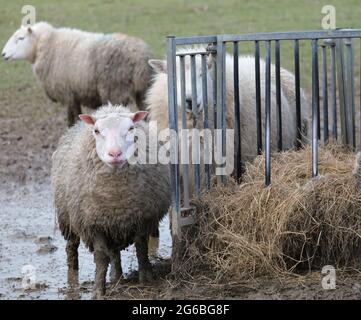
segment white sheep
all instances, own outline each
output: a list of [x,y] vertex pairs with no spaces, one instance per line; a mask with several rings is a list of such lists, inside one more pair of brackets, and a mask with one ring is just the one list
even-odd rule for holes
[[[250,56],[239,56],[240,121],[241,135],[241,161],[251,161],[257,154],[256,115],[255,70],[255,58]],[[149,63],[156,73],[152,85],[148,91],[146,101],[151,120],[157,121],[159,130],[168,129],[168,105],[167,66],[165,60],[150,60]],[[282,127],[283,149],[289,149],[295,146],[296,138],[296,117],[294,88],[294,75],[285,69],[281,69],[281,81]],[[234,128],[234,101],[233,78],[233,56],[226,54],[226,118],[227,128]],[[277,137],[275,67],[271,64],[271,151],[277,151]],[[189,56],[185,56],[186,95],[187,123],[188,128],[192,128],[193,123],[192,106],[191,73],[191,65]],[[203,116],[202,76],[201,59],[197,54],[196,59],[197,107],[199,120],[198,127],[202,127]],[[262,133],[263,149],[265,141],[264,137],[265,127],[265,62],[261,58],[260,66]],[[209,120],[210,128],[213,128],[213,95],[212,80],[213,70],[211,60],[208,59],[207,68],[208,84],[207,82],[208,92]],[[180,68],[179,57],[177,57],[177,95],[179,128],[181,128],[181,111]],[[301,106],[303,123],[307,123],[308,113],[308,104],[301,88]],[[180,54],[203,50],[202,48],[179,49]],[[193,178],[191,178],[191,191],[193,188]],[[228,155],[227,162],[234,155]],[[192,166],[189,173],[193,174]],[[193,143],[190,141],[190,151]]]
[[[148,136],[148,125],[142,120],[147,116],[147,111],[130,112],[126,107],[109,105],[100,109],[92,115],[80,115],[82,121],[73,126],[61,139],[53,158],[51,178],[56,210],[60,229],[67,243],[68,270],[78,272],[78,250],[80,238],[94,254],[96,268],[95,285],[93,297],[98,298],[104,296],[107,267],[110,262],[112,266],[111,279],[116,282],[122,274],[119,251],[135,242],[139,266],[139,280],[143,282],[152,279],[151,266],[148,257],[148,238],[150,233],[164,216],[170,205],[170,192],[169,169],[167,165],[131,162],[131,151],[137,136],[142,132]],[[148,146],[139,143],[138,150],[147,151]]]
[[115,104],[120,103],[125,104],[135,102],[140,110],[144,110],[143,103],[145,93],[149,85],[151,70],[146,62],[152,57],[151,49],[143,40],[121,34],[109,34],[93,33],[67,28],[55,28],[47,22],[39,22],[30,27],[22,27],[15,32],[7,42],[2,52],[3,58],[8,61],[15,60],[26,60],[32,64],[34,72],[49,98],[68,106],[68,125],[71,126],[77,120],[77,116],[81,113],[81,105],[92,108],[96,108],[109,102]]

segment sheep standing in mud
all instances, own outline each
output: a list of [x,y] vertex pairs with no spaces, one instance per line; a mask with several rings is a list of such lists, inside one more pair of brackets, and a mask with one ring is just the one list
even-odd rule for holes
[[69,28],[56,28],[45,22],[39,22],[30,27],[22,27],[13,34],[4,47],[2,55],[5,60],[27,60],[32,64],[34,72],[49,98],[62,104],[68,106],[68,126],[73,125],[81,111],[81,104],[94,109],[109,102],[116,104],[127,104],[134,101],[140,110],[144,109],[143,102],[151,75],[151,70],[147,62],[152,56],[150,48],[143,40],[119,34],[109,34],[91,33]]
[[[242,162],[252,160],[257,154],[256,113],[255,71],[255,58],[250,56],[239,56],[240,121],[241,137]],[[149,63],[156,73],[153,83],[148,92],[146,101],[151,120],[157,121],[159,130],[168,129],[168,105],[167,72],[166,60],[150,60]],[[281,69],[281,79],[282,83],[281,90],[283,149],[290,149],[295,146],[297,134],[295,104],[294,75],[285,69]],[[234,101],[233,78],[233,56],[226,54],[226,103],[227,109],[226,118],[227,128],[234,128]],[[275,68],[272,64],[271,69],[272,78],[271,83],[271,151],[277,150],[277,133]],[[188,128],[192,128],[192,122],[193,116],[192,112],[191,67],[189,54],[185,57],[186,97],[186,103]],[[198,127],[203,123],[203,109],[201,57],[196,55],[197,106],[199,121]],[[208,85],[209,127],[214,128],[212,109],[213,103],[213,92],[212,83],[213,65],[209,60],[207,73]],[[260,65],[262,132],[264,132],[265,124],[264,114],[265,108],[265,62],[261,60]],[[301,88],[301,106],[303,122],[307,124],[308,110],[308,105],[303,91]],[[179,114],[179,128],[181,128],[181,115],[180,76],[177,76],[177,98]],[[204,51],[204,49],[180,49],[179,52],[184,54],[193,51]],[[177,56],[177,74],[180,74],[179,58]],[[234,155],[227,154],[227,162]],[[190,138],[189,147],[192,150],[192,143]],[[201,161],[202,163],[203,152],[201,152]],[[189,171],[192,175],[192,166]]]
[[[78,271],[78,246],[81,239],[94,255],[96,267],[95,285],[93,297],[98,298],[103,296],[105,292],[106,274],[109,262],[112,266],[111,275],[113,281],[117,281],[122,275],[119,252],[130,244],[135,243],[139,266],[139,281],[144,282],[152,279],[152,271],[148,256],[148,238],[151,231],[165,215],[170,205],[170,193],[169,170],[168,165],[135,163],[129,161],[136,137],[142,132],[148,136],[148,125],[142,120],[147,116],[147,111],[130,112],[126,107],[109,105],[101,108],[93,115],[80,115],[82,121],[73,126],[61,139],[57,151],[53,154],[52,173],[52,186],[60,229],[67,242],[68,269]],[[138,152],[146,152],[148,147],[138,143]]]

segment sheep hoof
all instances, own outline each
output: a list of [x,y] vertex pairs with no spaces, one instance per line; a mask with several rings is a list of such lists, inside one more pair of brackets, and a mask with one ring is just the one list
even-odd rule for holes
[[145,284],[153,281],[154,280],[153,273],[151,268],[147,268],[147,269],[139,271],[139,283],[141,284]]

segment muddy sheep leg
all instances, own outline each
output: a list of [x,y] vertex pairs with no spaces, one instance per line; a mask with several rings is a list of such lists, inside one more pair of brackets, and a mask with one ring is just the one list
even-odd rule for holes
[[111,251],[111,256],[110,260],[111,266],[110,277],[112,285],[113,284],[117,284],[117,282],[121,279],[122,275],[121,258],[120,250],[116,249]]
[[78,236],[72,235],[68,241],[67,242],[66,248],[67,258],[67,262],[69,270],[78,271],[79,267],[78,256],[78,248],[80,244],[80,240]]
[[78,272],[79,268],[78,253],[78,248],[80,243],[80,239],[79,237],[75,235],[71,235],[67,242],[66,247],[67,258],[68,272],[68,284],[71,286],[76,285],[78,281]]
[[81,114],[81,105],[77,102],[75,102],[68,106],[68,115],[67,113],[68,121],[68,127],[69,127],[73,126],[78,119],[78,115]]
[[152,269],[148,256],[148,236],[146,233],[145,235],[141,235],[137,237],[135,243],[137,256],[138,260],[139,270],[139,282],[141,283],[145,283],[153,280],[153,276]]
[[98,233],[94,238],[93,244],[94,250],[94,261],[96,266],[95,277],[95,281],[92,298],[95,299],[102,299],[105,293],[106,287],[106,277],[108,266],[110,261],[109,252],[104,236]]

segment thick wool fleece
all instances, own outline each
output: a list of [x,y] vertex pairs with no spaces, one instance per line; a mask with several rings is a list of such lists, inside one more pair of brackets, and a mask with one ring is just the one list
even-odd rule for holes
[[[119,169],[113,169],[105,165],[97,155],[91,127],[82,123],[78,123],[73,127],[61,138],[58,149],[53,155],[52,178],[52,185],[55,201],[55,206],[61,231],[66,240],[76,235],[80,236],[86,245],[93,251],[93,237],[98,231],[106,237],[109,247],[122,249],[134,242],[134,238],[141,234],[148,235],[151,228],[159,223],[166,213],[170,204],[170,193],[169,170],[168,166],[159,164],[139,164],[133,165],[127,164]],[[116,112],[123,114],[129,114],[128,108],[108,106],[102,108],[94,114],[97,118]],[[143,122],[137,124],[135,130],[146,129],[147,125]]]
[[57,29],[45,22],[40,22],[32,26],[36,37],[36,48],[33,61],[33,69],[49,98],[68,106],[83,105],[92,108],[96,108],[109,102],[116,104],[127,104],[133,101],[137,104],[139,109],[143,109],[143,100],[150,81],[151,71],[147,61],[152,58],[151,49],[143,40],[125,35],[92,33],[80,31],[75,29],[61,28]]

